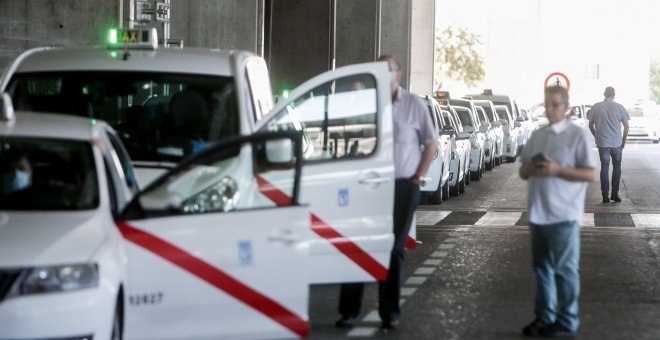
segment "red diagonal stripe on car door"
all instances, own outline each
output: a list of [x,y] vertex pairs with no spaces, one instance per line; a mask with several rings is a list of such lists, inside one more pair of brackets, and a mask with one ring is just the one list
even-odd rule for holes
[[167,241],[123,222],[117,224],[124,238],[162,258],[215,287],[263,314],[301,337],[306,337],[309,333],[308,323],[301,317],[277,302],[234,278],[228,274],[186,251]]
[[[312,230],[320,236],[328,241],[337,249],[357,265],[379,281],[384,281],[387,277],[388,270],[381,264],[356,244],[348,239],[326,223],[313,213],[311,213]],[[290,204],[291,198],[285,193],[269,182],[261,176],[256,176],[259,187],[261,193],[272,201],[278,206],[286,206]]]

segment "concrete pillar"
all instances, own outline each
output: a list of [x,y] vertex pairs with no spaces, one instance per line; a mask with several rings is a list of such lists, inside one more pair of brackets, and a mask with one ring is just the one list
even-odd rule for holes
[[408,88],[410,81],[410,33],[410,24],[412,0],[382,0],[381,17],[381,41],[380,45],[381,53],[395,57],[400,63],[403,75],[401,83],[401,87]]
[[411,12],[410,45],[409,88],[412,92],[422,95],[432,94],[433,86],[434,55],[435,51],[435,0],[414,0],[412,3]]

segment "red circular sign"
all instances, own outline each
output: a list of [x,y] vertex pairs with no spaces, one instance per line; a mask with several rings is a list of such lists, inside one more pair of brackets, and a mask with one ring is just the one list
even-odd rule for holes
[[556,77],[556,85],[562,85],[560,78],[564,78],[565,86],[567,90],[570,90],[570,81],[568,77],[564,74],[560,72],[554,72],[547,76],[544,83],[544,88],[548,88],[548,83],[551,79],[552,77]]

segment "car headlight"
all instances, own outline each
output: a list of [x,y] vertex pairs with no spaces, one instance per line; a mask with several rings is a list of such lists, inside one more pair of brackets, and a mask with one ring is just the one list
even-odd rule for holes
[[202,213],[216,211],[228,212],[234,209],[240,197],[237,182],[232,178],[228,176],[222,178],[219,182],[188,199],[183,203],[182,208],[183,212],[188,213]]
[[31,268],[23,270],[16,283],[15,288],[8,296],[28,295],[37,294],[59,292],[66,292],[97,287],[99,283],[99,270],[97,264],[75,264],[73,265],[65,265]]

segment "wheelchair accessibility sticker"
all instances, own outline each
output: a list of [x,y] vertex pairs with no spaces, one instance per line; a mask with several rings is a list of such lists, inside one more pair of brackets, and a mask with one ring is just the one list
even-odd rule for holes
[[343,189],[339,189],[338,194],[338,205],[344,207],[344,206],[348,206],[349,202],[349,190],[345,188],[341,188]]

